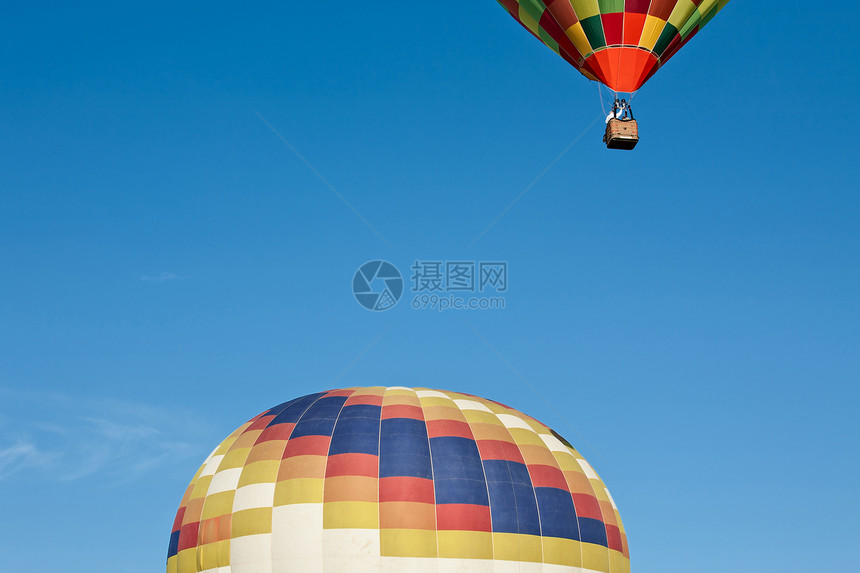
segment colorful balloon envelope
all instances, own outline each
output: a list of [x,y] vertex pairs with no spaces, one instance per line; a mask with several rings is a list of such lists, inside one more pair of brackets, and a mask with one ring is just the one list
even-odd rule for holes
[[571,445],[545,425],[505,405],[466,394],[424,389],[370,387],[329,391],[305,396],[269,409],[243,424],[213,451],[194,476],[182,500],[169,541],[167,573],[405,573],[629,572],[627,541],[616,505],[595,471]]
[[588,78],[603,83],[615,92],[635,92],[727,4],[729,0],[497,0],[512,16],[543,43],[561,56]]

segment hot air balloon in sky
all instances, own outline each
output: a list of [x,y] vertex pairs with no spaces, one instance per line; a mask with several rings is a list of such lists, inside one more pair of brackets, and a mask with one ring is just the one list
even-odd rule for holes
[[[610,117],[633,120],[628,100],[618,100],[618,93],[634,93],[649,79],[727,4],[729,0],[497,0],[501,5],[524,27],[588,78],[605,85],[616,94],[616,104]],[[628,128],[637,131],[633,134],[638,141],[638,126],[633,123]]]
[[531,417],[496,402],[461,393],[423,389],[370,387],[330,391],[304,396],[265,411],[238,428],[210,454],[189,484],[175,519],[168,550],[167,573],[330,573],[381,572],[454,573],[630,572],[627,542],[617,506],[593,468],[564,438]]

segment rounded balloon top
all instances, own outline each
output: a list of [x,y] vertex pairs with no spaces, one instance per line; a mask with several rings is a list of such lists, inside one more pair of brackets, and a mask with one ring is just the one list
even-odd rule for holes
[[543,43],[561,56],[588,78],[599,81],[617,92],[635,92],[725,6],[729,0],[497,0],[511,15]]
[[238,428],[212,452],[194,476],[181,502],[170,537],[167,573],[216,572],[220,573],[487,572],[629,572],[627,540],[615,502],[590,464],[562,437],[540,422],[503,404],[462,393],[399,387],[370,387],[328,391],[301,397],[267,410]]

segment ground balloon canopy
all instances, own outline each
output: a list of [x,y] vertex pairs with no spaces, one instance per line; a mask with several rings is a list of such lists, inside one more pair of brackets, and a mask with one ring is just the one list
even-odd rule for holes
[[566,440],[536,420],[502,404],[466,394],[424,389],[370,387],[329,391],[301,397],[265,411],[238,428],[211,453],[188,486],[175,519],[168,550],[167,573],[386,572],[543,572],[584,571],[621,573],[630,572],[626,537],[615,502],[593,468]]

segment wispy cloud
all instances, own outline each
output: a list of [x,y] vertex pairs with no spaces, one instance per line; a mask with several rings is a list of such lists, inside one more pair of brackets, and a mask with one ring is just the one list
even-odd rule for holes
[[[83,397],[57,393],[46,394],[26,393],[0,388],[0,402],[6,411],[3,416],[6,423],[0,427],[0,480],[33,471],[58,481],[69,481],[91,476],[114,481],[134,480],[148,473],[193,456],[199,456],[205,449],[203,441],[208,425],[188,412],[139,402],[123,401],[110,398]],[[36,420],[26,416],[17,419],[15,412],[32,412],[36,407],[41,414]]]
[[18,438],[12,444],[5,447],[0,447],[0,480],[5,478],[21,470],[32,468],[44,468],[53,466],[59,458],[55,455],[40,451],[35,444],[24,438]]
[[181,280],[188,278],[184,276],[169,272],[162,272],[156,275],[145,275],[141,276],[141,280],[145,282],[153,282],[158,283]]

